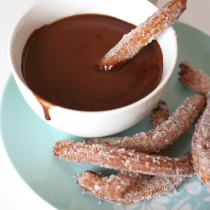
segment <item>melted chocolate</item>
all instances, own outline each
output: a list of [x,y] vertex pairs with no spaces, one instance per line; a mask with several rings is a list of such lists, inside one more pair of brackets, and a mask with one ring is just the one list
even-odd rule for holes
[[45,119],[47,120],[51,120],[51,117],[49,112],[50,108],[54,107],[52,106],[56,106],[55,105],[47,101],[36,94],[34,92],[34,95],[35,97],[42,107],[44,112]]
[[163,63],[162,53],[157,41],[154,41],[145,47],[124,67],[120,71],[108,73],[97,72],[94,67],[98,62],[122,37],[125,34],[132,30],[135,26],[115,18],[107,16],[91,14],[85,15],[78,15],[65,18],[35,30],[29,38],[25,46],[22,57],[22,71],[25,81],[34,93],[40,97],[54,104],[71,109],[89,111],[95,111],[108,110],[122,107],[137,101],[147,95],[156,88],[160,81],[162,75]]

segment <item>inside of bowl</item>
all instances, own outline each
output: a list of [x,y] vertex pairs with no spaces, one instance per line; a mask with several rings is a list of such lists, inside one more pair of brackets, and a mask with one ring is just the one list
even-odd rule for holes
[[[21,58],[23,49],[26,42],[31,33],[36,29],[44,25],[52,22],[64,17],[77,14],[86,13],[94,13],[105,14],[119,18],[137,25],[145,20],[150,15],[157,10],[154,5],[149,2],[145,0],[130,0],[128,5],[127,0],[107,0],[102,2],[95,0],[87,0],[89,1],[79,0],[75,1],[71,0],[64,0],[60,1],[56,0],[53,1],[49,0],[41,0],[30,8],[20,20],[15,29],[13,35],[11,43],[11,55],[13,64],[17,74],[24,84],[25,83],[21,71]],[[176,60],[176,40],[175,35],[172,28],[170,28],[160,35],[159,35],[157,39],[162,49],[164,61],[164,65],[163,74],[161,82],[171,75],[171,70],[175,64]]]

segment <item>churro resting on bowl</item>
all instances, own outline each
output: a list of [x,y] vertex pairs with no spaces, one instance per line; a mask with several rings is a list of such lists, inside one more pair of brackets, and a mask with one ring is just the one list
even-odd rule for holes
[[99,62],[96,66],[98,71],[113,71],[123,66],[132,58],[138,53],[140,49],[149,43],[153,40],[162,32],[177,20],[184,11],[186,7],[187,0],[172,0],[160,9],[154,13],[145,22],[141,24],[129,33],[123,36],[119,43],[106,54]]

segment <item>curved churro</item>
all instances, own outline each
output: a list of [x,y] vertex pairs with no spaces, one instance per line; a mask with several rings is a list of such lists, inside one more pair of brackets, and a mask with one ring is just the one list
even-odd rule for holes
[[159,152],[160,150],[169,146],[180,136],[182,135],[184,131],[188,128],[198,115],[203,109],[205,105],[205,100],[203,96],[199,94],[195,94],[189,98],[187,98],[183,104],[179,106],[169,119],[163,123],[155,129],[153,129],[148,132],[142,132],[137,134],[133,136],[117,137],[106,138],[88,139],[84,140],[85,143],[90,144],[94,144],[94,143],[107,145],[113,147],[129,149],[137,151],[146,153]]
[[70,140],[63,140],[55,143],[53,151],[54,155],[64,159],[68,161],[83,163],[87,163],[107,168],[117,169],[125,171],[129,171],[153,175],[178,176],[187,176],[195,173],[193,167],[191,160],[191,155],[187,154],[177,158],[173,158],[146,154],[145,153],[133,152],[129,150],[114,148],[106,145],[96,144],[89,145],[84,142],[77,142]]
[[145,181],[141,184],[134,188],[122,198],[114,199],[110,199],[106,193],[106,189],[107,177],[105,177],[101,175],[94,172],[89,171],[85,171],[80,175],[78,175],[78,180],[77,182],[80,186],[82,188],[87,192],[96,196],[103,199],[113,202],[121,203],[125,205],[146,201],[153,198],[162,196],[164,194],[168,193],[177,186],[182,183],[185,179],[190,178],[188,177],[167,177],[157,176],[153,177],[147,181]]
[[104,176],[95,172],[91,171],[85,171],[81,173],[83,174],[78,175],[77,184],[83,189],[87,192],[105,200],[106,200],[113,201],[109,199],[106,193],[106,185],[108,178],[107,176]]
[[98,71],[113,71],[117,67],[121,67],[124,65],[133,57],[138,53],[140,49],[149,43],[153,40],[163,31],[176,21],[180,16],[186,8],[187,0],[173,0],[167,3],[167,4],[157,11],[144,22],[137,27],[129,33],[123,37],[119,43],[107,53],[97,65]]
[[192,145],[191,145],[193,165],[198,176],[209,188],[210,186],[210,77],[209,77],[200,70],[196,69],[192,66],[190,65],[186,62],[182,62],[180,65],[181,71],[179,80],[183,83],[187,85],[190,89],[203,93],[206,96],[207,100],[207,104],[206,108],[203,113],[198,122],[192,139]]
[[190,90],[193,90],[202,94],[204,94],[208,99],[210,96],[210,77],[207,75],[201,70],[197,69],[185,61],[186,62],[181,62],[179,66],[181,70],[179,73],[180,77],[179,76],[179,81],[186,85]]
[[147,175],[139,173],[125,171],[121,171],[116,175],[111,175],[108,179],[106,183],[106,186],[105,191],[106,189],[106,194],[109,200],[115,200],[122,197],[131,190],[138,185],[147,180],[152,176],[148,175]]
[[[107,181],[106,187],[106,191],[107,195],[109,198],[109,200],[115,200],[124,196],[124,194],[128,192],[136,186],[143,182],[144,181],[149,179],[151,177],[148,175],[146,175],[138,173],[122,171],[119,172],[119,173],[115,175],[111,175]],[[167,120],[169,116],[169,112],[168,107],[165,101],[161,100],[160,100],[156,108],[152,110],[150,117],[151,124],[153,128],[155,128],[162,123]],[[161,152],[154,154],[157,155],[167,155],[169,148],[165,148],[160,151]]]

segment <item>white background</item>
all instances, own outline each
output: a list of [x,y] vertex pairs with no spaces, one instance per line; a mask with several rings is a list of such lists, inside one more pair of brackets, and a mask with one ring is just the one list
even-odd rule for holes
[[[1,139],[0,142],[0,209],[3,210],[20,210],[46,209],[44,210],[55,209],[44,201],[31,190],[18,175],[10,162],[7,156],[5,151]],[[15,23],[19,18],[24,11],[32,4],[37,0],[0,0],[0,67],[0,97],[8,77],[10,74],[10,70],[8,60],[8,40]],[[188,0],[188,5],[187,9],[184,13],[179,20],[188,24],[210,35],[210,14],[209,10],[210,6],[210,0]],[[157,7],[160,8],[170,0],[151,0],[151,2],[156,3]]]

